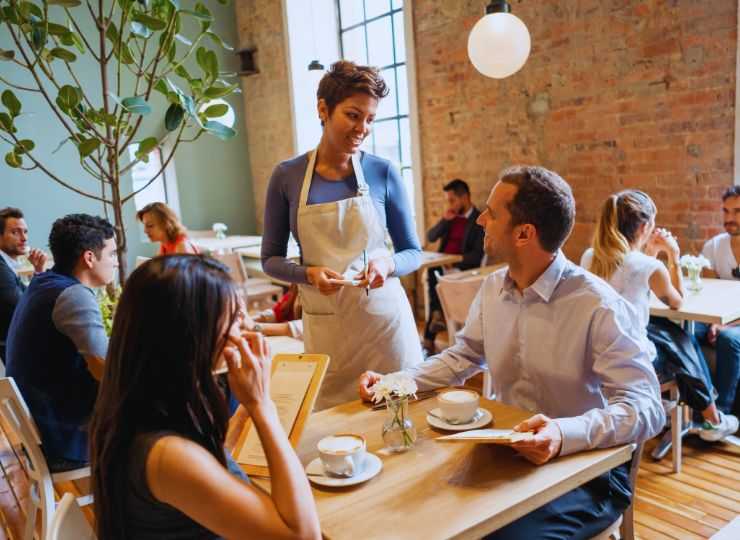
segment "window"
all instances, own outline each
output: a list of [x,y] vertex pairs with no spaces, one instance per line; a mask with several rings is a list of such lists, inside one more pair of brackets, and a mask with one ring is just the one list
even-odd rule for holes
[[[174,165],[174,159],[171,159],[164,171],[144,189],[134,196],[136,211],[153,202],[164,202],[180,216],[179,201]],[[163,157],[169,156],[172,146],[166,143],[162,146],[155,148],[149,155],[148,162],[140,161],[131,168],[132,188],[134,192],[145,187],[147,184],[162,167]],[[128,146],[129,158],[132,162],[136,159],[135,155],[139,147],[138,142]]]
[[379,105],[372,133],[363,145],[363,149],[393,162],[401,171],[410,201],[416,200],[412,173],[411,130],[409,119],[409,102],[403,5],[402,0],[337,0],[341,53],[342,57],[360,64],[379,67],[390,93]]

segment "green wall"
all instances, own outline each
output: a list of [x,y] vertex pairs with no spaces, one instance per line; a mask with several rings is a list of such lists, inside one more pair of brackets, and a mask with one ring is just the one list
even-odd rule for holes
[[[237,136],[226,142],[204,133],[196,142],[180,145],[174,157],[182,222],[191,229],[207,229],[216,221],[227,223],[230,234],[250,234],[256,230],[252,183],[244,124],[242,94],[233,94],[226,99],[235,110]],[[7,166],[2,158],[10,148],[0,140],[0,207],[15,206],[22,209],[29,225],[31,246],[46,248],[49,231],[54,219],[69,213],[80,212],[103,215],[101,203],[81,196],[61,186],[37,170],[27,172]],[[99,182],[82,171],[76,148],[70,143],[53,153],[67,133],[39,94],[15,91],[23,103],[24,114],[16,120],[20,137],[35,140],[34,155],[59,177],[86,191],[100,192]],[[124,208],[129,250],[129,269],[136,255],[150,256],[156,247],[149,243],[135,219],[135,208],[131,199]],[[233,4],[224,6],[208,0],[207,5],[215,17],[212,29],[232,46],[238,42]],[[101,104],[100,78],[99,69],[89,54],[78,58],[74,65],[82,85],[97,107]],[[153,93],[153,113],[145,118],[137,140],[163,133],[163,118],[166,105],[157,93]],[[0,62],[0,75],[17,85],[30,86],[32,80],[20,67],[8,62]],[[216,48],[221,71],[238,71],[238,59],[233,51]],[[74,10],[85,35],[97,40],[97,33],[84,5]],[[0,49],[15,48],[4,23],[0,32]],[[187,66],[191,75],[199,72],[193,60]],[[130,192],[130,178],[126,178],[124,193]],[[7,88],[0,80],[0,90]],[[178,50],[182,51],[185,45],[179,44]]]

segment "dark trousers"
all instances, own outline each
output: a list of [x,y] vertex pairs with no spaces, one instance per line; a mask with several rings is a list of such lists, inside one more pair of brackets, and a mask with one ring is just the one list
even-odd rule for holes
[[430,327],[430,323],[432,319],[432,313],[435,311],[442,311],[441,303],[436,290],[436,286],[438,282],[435,272],[442,272],[442,268],[430,268],[427,270],[429,305],[429,317],[425,324],[424,337],[425,340],[433,341],[435,339],[436,333],[431,331]]
[[512,540],[535,539],[539,540],[588,539],[607,529],[628,508],[631,498],[631,490],[629,486],[629,462],[628,462],[561,496],[485,537],[486,540]]

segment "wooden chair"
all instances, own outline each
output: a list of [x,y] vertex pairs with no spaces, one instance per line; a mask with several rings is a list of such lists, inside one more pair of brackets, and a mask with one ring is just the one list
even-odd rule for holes
[[[41,515],[41,538],[45,539],[49,533],[55,506],[55,498],[54,483],[74,481],[91,476],[89,467],[51,474],[41,448],[41,442],[38,430],[27,406],[12,377],[0,378],[0,412],[7,428],[12,432],[7,435],[20,443],[18,458],[29,478],[30,492],[26,509],[26,524],[23,540],[33,540],[36,530],[36,517],[39,510]],[[84,507],[92,502],[92,495],[77,498],[77,503]]]
[[46,540],[96,540],[97,538],[92,528],[85,517],[74,495],[66,492],[57,506]]
[[667,433],[662,437],[652,453],[652,457],[657,460],[662,459],[667,452],[667,447],[670,445],[672,456],[672,467],[674,473],[680,473],[682,465],[682,439],[688,429],[683,425],[688,408],[681,403],[678,387],[675,381],[669,381],[660,385],[661,393],[669,392],[669,400],[663,402],[665,412],[670,415],[670,442],[668,442]]
[[221,262],[230,269],[231,275],[234,280],[242,289],[248,309],[257,309],[264,303],[275,303],[283,293],[283,289],[279,286],[274,284],[268,279],[256,278],[248,278],[246,269],[240,254],[232,252],[223,254],[214,254],[213,257]]
[[[483,282],[487,275],[504,265],[497,265],[442,275],[437,275],[438,284],[436,288],[446,321],[448,336],[448,345],[453,345],[455,341],[455,335],[463,326],[467,317],[469,309]],[[484,397],[489,398],[491,394],[491,386],[490,373],[484,371],[483,390]]]

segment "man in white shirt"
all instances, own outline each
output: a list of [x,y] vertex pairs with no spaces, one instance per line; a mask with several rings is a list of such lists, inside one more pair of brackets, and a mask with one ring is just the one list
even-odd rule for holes
[[[715,384],[718,394],[717,405],[724,413],[731,413],[737,395],[738,381],[740,377],[740,320],[726,325],[696,323],[696,336],[702,342],[716,347],[716,363]],[[706,272],[708,277],[740,280],[740,186],[735,185],[727,189],[722,197],[723,222],[726,232],[715,236],[705,243],[702,253],[710,262],[712,268]]]
[[[635,310],[603,281],[568,261],[560,250],[572,228],[576,208],[569,185],[556,174],[541,167],[518,167],[504,171],[491,193],[478,223],[485,228],[485,249],[490,259],[507,263],[510,267],[488,275],[471,307],[464,329],[458,334],[456,344],[410,371],[421,389],[458,385],[488,365],[497,400],[537,413],[514,428],[519,431],[535,431],[534,442],[517,444],[514,448],[535,464],[543,464],[555,457],[597,447],[607,447],[644,440],[657,434],[665,422],[658,384],[642,329],[634,326]],[[609,526],[629,504],[631,493],[625,464],[593,480],[493,533],[489,538],[589,538]],[[371,397],[370,388],[381,375],[368,371],[360,378],[360,394],[365,400]]]

